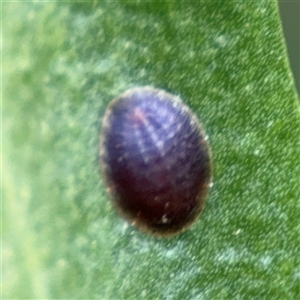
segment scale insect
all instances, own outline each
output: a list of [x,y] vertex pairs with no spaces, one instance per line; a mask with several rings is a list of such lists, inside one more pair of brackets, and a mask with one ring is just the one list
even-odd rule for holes
[[196,116],[178,97],[162,90],[147,86],[130,89],[112,101],[108,106],[104,116],[100,137],[100,155],[99,162],[107,185],[111,200],[120,214],[132,224],[149,233],[159,236],[171,236],[186,230],[198,217],[203,207],[211,182],[211,156],[205,133]]

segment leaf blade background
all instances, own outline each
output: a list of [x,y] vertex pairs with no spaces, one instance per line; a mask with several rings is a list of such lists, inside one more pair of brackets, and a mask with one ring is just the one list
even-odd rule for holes
[[[300,126],[299,107],[289,71],[275,2],[249,3],[236,2],[164,3],[93,2],[89,3],[4,3],[4,39],[7,43],[3,53],[4,70],[3,77],[5,102],[3,108],[4,176],[4,272],[12,279],[3,282],[6,298],[98,298],[105,299],[128,298],[216,298],[249,297],[296,298],[299,294],[299,230]],[[98,134],[104,110],[109,101],[127,88],[148,84],[164,88],[180,95],[199,117],[210,138],[214,163],[214,184],[202,216],[190,231],[172,239],[155,239],[127,226],[113,211],[98,172]]]

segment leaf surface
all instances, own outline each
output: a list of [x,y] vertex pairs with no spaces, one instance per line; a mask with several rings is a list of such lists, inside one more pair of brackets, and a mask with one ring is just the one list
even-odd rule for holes
[[[4,298],[87,299],[294,299],[299,298],[300,209],[300,109],[288,64],[276,1],[236,2],[231,1],[187,2],[93,2],[49,3],[28,3],[14,2],[2,4],[4,45],[3,52],[3,210],[3,288]],[[202,215],[190,230],[173,238],[161,239],[149,236],[126,224],[113,210],[99,171],[98,156],[99,131],[103,114],[108,103],[126,89],[142,85],[151,85],[180,95],[199,117],[208,135],[213,157],[214,183]]]

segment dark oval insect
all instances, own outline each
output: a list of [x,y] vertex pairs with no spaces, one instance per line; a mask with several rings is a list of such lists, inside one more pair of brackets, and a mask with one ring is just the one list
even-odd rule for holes
[[210,153],[205,134],[197,118],[179,98],[162,90],[146,86],[129,90],[111,102],[106,111],[103,122],[100,145],[100,163],[103,173],[108,185],[112,200],[120,214],[133,224],[155,235],[166,236],[174,235],[187,229],[198,217],[203,205],[211,180],[211,162]]

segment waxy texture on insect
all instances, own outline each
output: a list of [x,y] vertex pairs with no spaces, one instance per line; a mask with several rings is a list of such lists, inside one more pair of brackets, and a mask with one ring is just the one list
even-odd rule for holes
[[186,230],[198,217],[202,209],[211,181],[211,157],[206,136],[195,114],[182,102],[180,98],[162,90],[147,86],[130,89],[112,101],[105,112],[100,138],[100,166],[108,187],[111,199],[120,214],[131,223],[145,231],[160,236],[170,236]]

